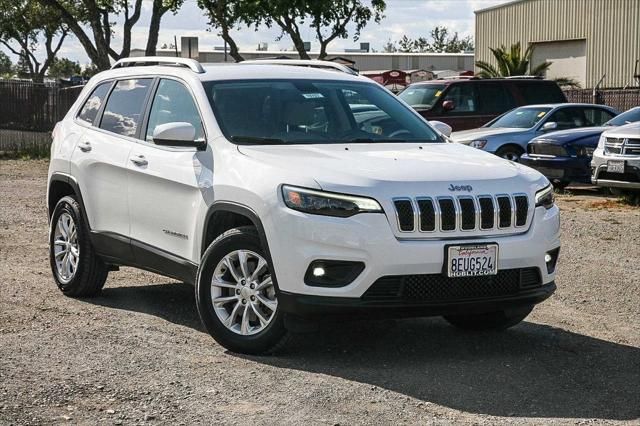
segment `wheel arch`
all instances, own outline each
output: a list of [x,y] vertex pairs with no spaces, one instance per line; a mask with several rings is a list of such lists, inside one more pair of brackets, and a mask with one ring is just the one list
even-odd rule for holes
[[74,196],[81,207],[81,213],[85,222],[90,230],[91,229],[86,212],[80,188],[76,180],[72,176],[62,173],[53,173],[49,181],[47,197],[48,217],[50,220],[54,209],[59,200],[65,196]]
[[217,237],[230,229],[240,226],[254,226],[258,233],[263,248],[264,248],[269,264],[274,276],[274,282],[276,289],[278,289],[277,276],[273,263],[266,234],[262,222],[256,212],[248,206],[228,201],[216,201],[208,210],[204,221],[200,254],[201,257],[208,247]]
[[512,148],[520,152],[520,155],[526,153],[526,149],[522,147],[519,143],[515,142],[506,142],[498,147],[495,151],[496,155],[500,151],[510,148]]

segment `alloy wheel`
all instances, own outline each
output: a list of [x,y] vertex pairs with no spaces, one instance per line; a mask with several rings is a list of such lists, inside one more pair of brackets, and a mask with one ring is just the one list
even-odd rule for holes
[[261,255],[249,250],[236,250],[224,256],[217,265],[212,276],[211,287],[211,299],[216,315],[227,329],[241,335],[254,335],[265,329],[274,318],[277,308],[277,302],[275,288],[267,262]]
[[78,267],[80,251],[78,242],[76,225],[71,215],[65,212],[58,217],[54,231],[54,256],[56,268],[56,272],[60,281],[65,284],[70,282],[75,275]]

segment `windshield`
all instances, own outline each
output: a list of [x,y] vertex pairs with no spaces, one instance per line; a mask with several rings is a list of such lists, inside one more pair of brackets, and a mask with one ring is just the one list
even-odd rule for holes
[[398,97],[414,108],[421,109],[419,108],[430,109],[436,103],[445,87],[445,85],[424,84],[420,85],[410,86],[399,94]]
[[383,89],[374,84],[334,81],[294,80],[250,80],[244,81],[205,82],[204,86],[222,131],[230,141],[240,144],[308,144],[394,142],[442,142],[440,136],[426,124],[424,120]]
[[545,116],[552,108],[547,107],[521,107],[506,113],[490,123],[487,127],[496,128],[531,128]]
[[640,107],[636,107],[624,112],[608,121],[603,125],[608,126],[619,126],[627,124],[634,122],[640,121]]

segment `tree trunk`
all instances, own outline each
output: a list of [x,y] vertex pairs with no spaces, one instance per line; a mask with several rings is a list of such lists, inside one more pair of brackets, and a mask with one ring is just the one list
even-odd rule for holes
[[164,8],[162,0],[154,0],[153,3],[152,15],[150,21],[149,34],[145,51],[145,56],[155,56],[157,52],[157,46],[159,34],[160,25],[162,17],[168,9]]
[[221,37],[225,40],[229,47],[229,55],[237,62],[241,62],[245,59],[240,55],[238,47],[234,40],[229,33],[228,26],[222,24],[221,29]]

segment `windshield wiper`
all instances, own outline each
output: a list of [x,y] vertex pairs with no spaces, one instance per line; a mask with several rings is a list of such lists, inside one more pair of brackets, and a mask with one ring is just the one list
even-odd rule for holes
[[341,141],[341,143],[377,143],[375,142],[384,143],[390,142],[395,143],[414,143],[435,142],[433,141],[414,139],[384,138],[355,138],[349,140]]
[[249,136],[231,136],[230,140],[239,144],[258,145],[281,145],[287,143],[285,140],[276,138],[257,137]]

